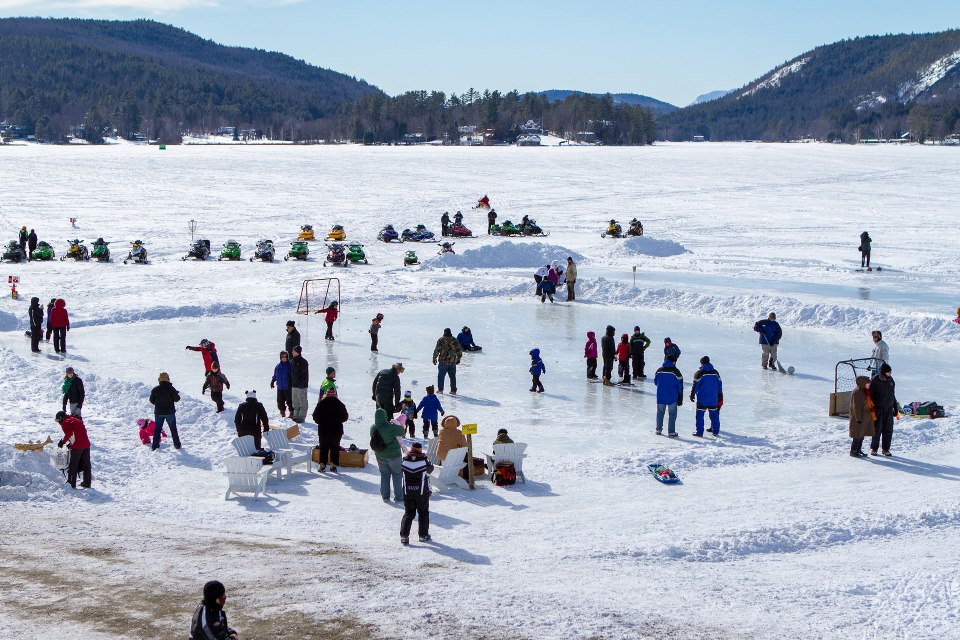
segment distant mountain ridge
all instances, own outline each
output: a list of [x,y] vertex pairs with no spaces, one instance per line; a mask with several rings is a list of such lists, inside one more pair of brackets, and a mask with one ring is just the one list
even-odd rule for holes
[[811,137],[820,139],[853,141],[864,138],[898,137],[909,131],[914,140],[954,133],[960,120],[960,29],[936,33],[860,37],[821,46],[795,57],[741,88],[713,101],[693,105],[666,115],[661,120],[663,135],[669,139],[684,140],[698,134],[713,140],[738,140],[743,139],[784,140]]
[[716,90],[697,96],[688,106],[693,106],[721,98],[733,92],[730,90]]
[[[678,109],[678,107],[669,103],[644,95],[632,93],[610,93],[615,103],[620,103],[632,106],[639,106],[650,109],[657,114],[669,113]],[[590,95],[596,97],[601,97],[608,94],[600,93],[594,93],[571,90],[557,90],[556,89],[538,92],[545,96],[549,102],[561,101],[572,95],[577,93]]]

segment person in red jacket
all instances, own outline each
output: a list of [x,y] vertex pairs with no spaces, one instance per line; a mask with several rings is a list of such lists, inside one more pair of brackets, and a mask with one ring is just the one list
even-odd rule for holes
[[618,373],[622,378],[619,384],[627,385],[631,384],[630,377],[630,344],[628,334],[622,333],[620,342],[617,346],[616,352],[618,363]]
[[66,444],[70,450],[67,481],[75,490],[78,472],[83,472],[83,480],[80,486],[86,488],[91,488],[92,474],[90,456],[90,443],[84,423],[79,417],[69,416],[63,410],[56,414],[55,419],[62,429],[64,436],[57,444],[58,448],[62,448]]
[[333,328],[333,323],[337,320],[339,313],[339,306],[337,301],[332,301],[329,306],[316,311],[317,314],[321,313],[325,313],[325,320],[327,328],[324,339],[334,341]]
[[205,369],[205,374],[208,374],[211,370],[211,366],[215,363],[219,365],[219,359],[215,344],[207,339],[201,339],[199,346],[186,346],[186,350],[197,351],[201,352]]
[[66,332],[69,331],[70,325],[68,313],[63,299],[58,298],[54,303],[53,309],[50,311],[49,324],[53,331],[54,348],[56,353],[65,353],[66,349]]

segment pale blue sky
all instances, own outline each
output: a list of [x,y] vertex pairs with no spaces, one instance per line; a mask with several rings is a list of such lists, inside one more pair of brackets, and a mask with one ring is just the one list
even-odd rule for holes
[[792,57],[821,44],[860,35],[937,31],[960,27],[960,0],[872,1],[695,0],[664,2],[613,0],[573,1],[435,0],[329,2],[313,0],[0,0],[0,16],[28,15],[115,18],[147,17],[170,23],[221,43],[281,51],[315,64],[366,79],[392,95],[412,88],[462,92],[470,87],[509,90],[569,89],[641,93],[682,106],[708,90],[737,88]]

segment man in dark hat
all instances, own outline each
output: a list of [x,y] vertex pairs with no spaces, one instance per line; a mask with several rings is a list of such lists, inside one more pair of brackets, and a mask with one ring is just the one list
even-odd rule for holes
[[294,347],[301,345],[301,337],[299,332],[295,326],[295,321],[289,319],[286,323],[286,329],[287,335],[285,341],[285,350],[287,354],[291,354]]
[[191,625],[190,640],[238,640],[238,633],[228,626],[226,614],[223,610],[226,602],[226,591],[224,586],[220,581],[213,580],[206,583],[203,590],[203,599],[194,612]]

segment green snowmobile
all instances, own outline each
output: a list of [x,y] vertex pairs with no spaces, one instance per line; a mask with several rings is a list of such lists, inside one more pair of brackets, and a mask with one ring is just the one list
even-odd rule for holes
[[232,261],[241,259],[241,245],[233,240],[228,240],[222,247],[218,260],[225,260]]
[[100,237],[92,243],[92,252],[91,257],[96,260],[102,262],[110,262],[110,252],[108,247],[109,242],[104,241],[102,237]]
[[420,265],[420,263],[416,254],[414,250],[409,250],[405,252],[404,259],[404,266]]
[[51,245],[45,241],[40,241],[36,249],[31,253],[31,260],[46,261],[53,260],[55,256],[55,252]]
[[368,264],[368,260],[366,257],[363,247],[364,245],[357,243],[351,243],[348,247],[347,257],[351,263],[358,263],[363,262],[364,264]]
[[25,253],[18,241],[14,240],[9,242],[2,256],[2,260],[7,261],[22,262],[26,257]]
[[287,256],[283,257],[285,261],[290,259],[307,261],[309,253],[309,246],[307,242],[302,240],[291,242],[291,246]]
[[504,220],[501,224],[497,225],[495,224],[492,229],[492,234],[502,236],[518,236],[522,234],[521,229],[509,220]]

